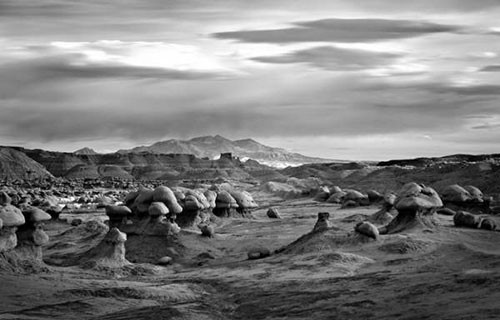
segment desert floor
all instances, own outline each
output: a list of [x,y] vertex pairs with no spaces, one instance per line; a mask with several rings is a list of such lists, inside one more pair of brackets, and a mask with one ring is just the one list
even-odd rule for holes
[[[454,319],[500,319],[500,232],[455,228],[450,216],[438,216],[440,225],[433,230],[419,229],[392,235],[382,235],[378,241],[360,237],[352,232],[357,220],[378,210],[376,206],[347,209],[340,209],[338,205],[317,203],[309,200],[294,200],[277,203],[282,220],[268,219],[266,204],[252,213],[257,219],[227,219],[218,227],[214,238],[202,238],[198,230],[182,231],[177,241],[186,248],[172,265],[164,267],[147,264],[135,264],[123,272],[48,265],[46,271],[30,274],[17,274],[6,272],[0,274],[0,319]],[[52,240],[43,252],[48,263],[87,250],[98,242],[101,236],[68,224],[50,223],[46,229]],[[330,221],[335,228],[325,234],[287,247],[285,251],[260,260],[247,260],[247,253],[250,249],[263,247],[273,251],[288,245],[313,229],[318,212],[330,211]],[[160,243],[136,243],[130,251],[154,251]],[[102,219],[102,214],[85,216],[85,219]]]

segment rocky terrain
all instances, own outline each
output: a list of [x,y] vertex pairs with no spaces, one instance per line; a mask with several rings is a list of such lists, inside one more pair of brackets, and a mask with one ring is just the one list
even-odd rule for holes
[[500,200],[498,155],[471,156],[462,155],[381,162],[310,164],[278,170],[251,160],[245,162],[233,157],[210,160],[184,154],[129,153],[97,154],[90,152],[64,153],[3,147],[1,151],[2,184],[0,190],[0,319],[282,319],[498,319],[500,311],[498,307],[500,270]]

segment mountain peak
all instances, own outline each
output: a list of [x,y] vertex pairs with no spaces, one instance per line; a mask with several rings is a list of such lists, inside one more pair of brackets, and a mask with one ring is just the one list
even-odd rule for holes
[[152,153],[166,154],[173,153],[192,154],[199,158],[207,157],[211,159],[218,157],[222,153],[232,153],[233,156],[243,159],[252,159],[264,164],[279,167],[290,165],[298,165],[306,163],[331,162],[329,159],[323,159],[304,156],[296,153],[290,153],[283,149],[267,146],[249,138],[232,141],[220,135],[210,136],[212,135],[197,137],[188,140],[178,140],[174,139],[157,142],[150,146],[137,147],[130,150],[120,150],[119,152],[123,153],[130,152],[135,153],[144,151]]
[[74,150],[74,154],[89,155],[97,154],[98,153],[94,150],[90,148],[86,147],[79,149],[75,151]]

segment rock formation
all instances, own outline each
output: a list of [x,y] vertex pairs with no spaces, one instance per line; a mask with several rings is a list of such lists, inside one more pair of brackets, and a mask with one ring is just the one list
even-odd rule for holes
[[379,234],[387,234],[396,233],[412,229],[416,227],[432,228],[436,225],[435,216],[435,210],[443,205],[443,204],[439,196],[435,190],[429,187],[412,182],[404,185],[400,191],[398,196],[395,201],[395,207],[399,214],[387,225],[379,229]]
[[269,208],[266,214],[267,214],[268,217],[272,219],[281,219],[281,217],[277,209],[273,207],[271,208]]
[[13,249],[17,246],[18,242],[16,232],[19,226],[23,225],[25,223],[25,219],[21,211],[17,208],[9,204],[0,208],[0,219],[2,222],[3,227],[0,230],[0,252],[5,252]]
[[98,245],[83,254],[78,262],[81,265],[86,268],[120,268],[131,264],[125,257],[126,250],[125,247],[125,243],[127,239],[127,235],[113,226]]
[[313,228],[312,232],[321,232],[327,230],[331,227],[329,220],[330,214],[329,212],[319,212],[318,215],[317,221],[314,227]]
[[363,235],[367,236],[376,240],[378,240],[379,236],[379,232],[376,226],[369,222],[364,221],[366,222],[361,222],[356,225],[354,229],[355,229],[355,231]]

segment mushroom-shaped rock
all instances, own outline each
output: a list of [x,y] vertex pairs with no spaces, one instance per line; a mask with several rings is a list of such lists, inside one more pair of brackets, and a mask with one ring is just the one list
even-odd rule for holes
[[189,202],[190,201],[194,198],[198,204],[198,209],[196,210],[201,210],[210,208],[210,203],[202,192],[198,190],[187,190],[185,194],[187,199],[188,196],[190,196]]
[[354,229],[355,229],[355,231],[359,233],[374,239],[377,240],[379,236],[379,232],[376,226],[369,222],[364,221],[366,222],[361,222],[356,225]]
[[231,195],[230,193],[224,190],[218,193],[216,199],[216,205],[213,211],[214,214],[219,217],[230,217],[231,215],[231,209],[238,208],[238,205],[236,201]]
[[177,215],[176,220],[175,220],[181,228],[185,228],[192,227],[196,225],[201,222],[200,213],[204,208],[204,206],[193,193],[185,196],[185,198],[182,203],[184,208],[183,212]]
[[331,226],[329,221],[330,213],[328,212],[319,212],[318,215],[317,221],[313,228],[312,232],[320,232],[328,230]]
[[215,208],[216,204],[217,193],[214,191],[210,190],[206,190],[204,193],[205,196],[208,202],[209,202],[210,208]]
[[395,201],[395,207],[398,211],[398,215],[386,226],[379,229],[379,234],[395,233],[414,228],[420,226],[426,228],[434,227],[436,224],[435,212],[437,208],[442,206],[442,202],[439,196],[435,190],[429,187],[412,182],[404,185]]
[[109,224],[110,228],[117,227],[118,227],[132,216],[132,212],[130,208],[126,206],[109,205],[105,207],[106,213],[106,214],[109,218]]
[[2,219],[4,227],[17,227],[24,224],[25,223],[25,219],[23,215],[21,210],[12,205],[6,205],[2,207],[0,207],[0,219]]
[[469,192],[471,199],[469,199],[473,202],[481,203],[484,202],[484,196],[482,192],[479,188],[476,187],[471,185],[468,185],[463,188],[468,192]]
[[458,227],[474,228],[475,229],[480,227],[481,222],[481,218],[470,213],[465,211],[459,211],[453,216],[454,225]]
[[230,193],[224,190],[218,193],[216,199],[216,208],[237,208],[238,206],[236,200],[232,197]]
[[235,191],[231,192],[231,195],[236,201],[239,209],[252,209],[258,207],[257,203],[254,200],[250,193],[249,193],[245,191]]
[[204,208],[202,204],[200,203],[195,195],[189,194],[191,195],[187,195],[184,200],[184,210],[187,211],[195,211],[200,210]]
[[[18,228],[17,234],[19,243],[29,245],[37,246],[41,246],[48,243],[49,239],[48,235],[44,232],[43,227],[43,222],[51,219],[50,215],[44,211],[36,207],[32,207],[27,209],[22,212],[25,218],[26,223]],[[40,253],[41,256],[41,250]]]
[[43,210],[36,207],[31,207],[23,210],[22,212],[25,217],[26,224],[33,224],[37,222],[46,221],[51,219],[51,216]]
[[277,209],[273,207],[271,208],[269,208],[267,212],[267,216],[272,219],[281,219],[281,217]]
[[180,206],[174,193],[171,189],[165,186],[159,186],[154,190],[153,195],[153,201],[158,202],[163,202],[168,208],[170,212],[174,214],[178,214],[183,211],[181,206]]
[[457,184],[453,184],[455,185],[450,185],[444,188],[441,194],[443,201],[447,202],[458,203],[463,203],[471,200],[472,198],[470,193],[465,189],[459,185]]
[[107,268],[120,268],[131,264],[125,257],[126,250],[125,247],[125,243],[127,239],[127,235],[116,228],[111,228],[100,243],[95,247],[82,255],[80,263],[84,268],[106,267]]
[[441,207],[443,204],[439,196],[435,190],[429,187],[419,185],[410,183],[410,188],[403,189],[403,190],[397,198],[395,203],[395,207],[398,211],[401,210],[408,210],[429,209]]

